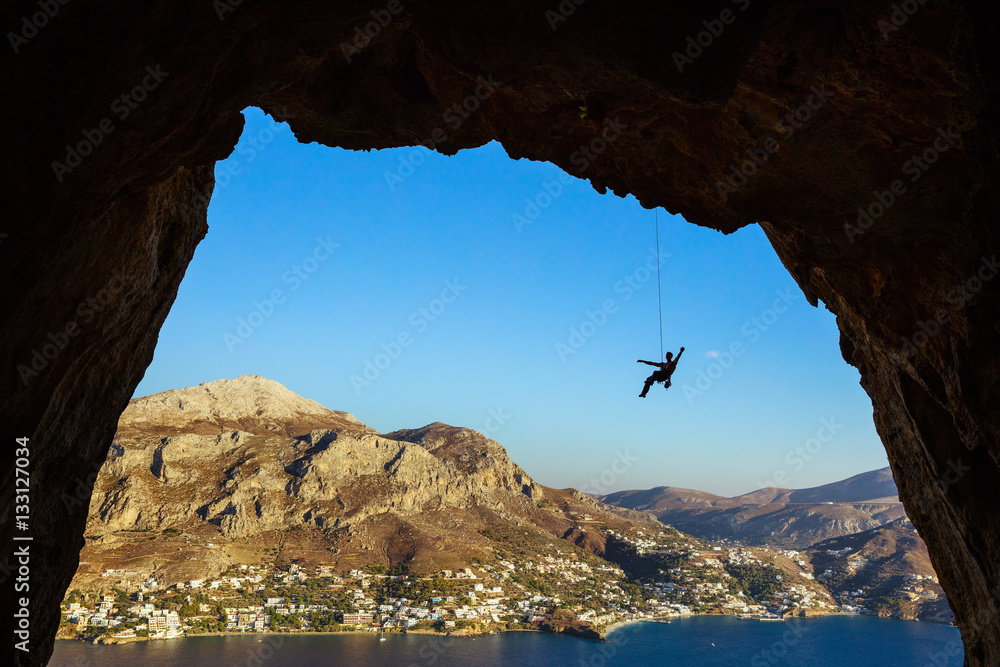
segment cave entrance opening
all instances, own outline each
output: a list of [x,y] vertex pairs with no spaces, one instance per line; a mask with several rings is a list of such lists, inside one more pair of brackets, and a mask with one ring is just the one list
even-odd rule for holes
[[[210,231],[195,253],[137,396],[247,374],[266,376],[330,408],[349,411],[382,432],[439,421],[471,427],[504,444],[515,461],[553,487],[593,487],[595,492],[668,484],[732,495],[766,486],[807,487],[885,466],[885,458],[857,372],[839,357],[834,317],[824,309],[810,308],[757,225],[726,235],[644,210],[634,198],[595,193],[585,170],[570,175],[550,163],[514,160],[496,143],[446,156],[420,147],[361,152],[297,143],[289,127],[250,107],[242,138],[230,157],[216,165],[217,181],[208,214]],[[650,312],[660,313],[657,272],[663,273],[662,322],[672,341],[694,341],[673,379],[671,398],[652,412],[636,401],[635,349],[649,348]],[[601,473],[620,451],[640,452],[643,463],[602,482]],[[817,434],[829,419],[843,426],[816,448]],[[663,227],[654,238],[649,222]]]

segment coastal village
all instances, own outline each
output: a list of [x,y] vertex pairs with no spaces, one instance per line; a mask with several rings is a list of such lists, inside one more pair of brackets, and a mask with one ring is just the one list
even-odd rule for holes
[[[99,591],[71,590],[64,603],[61,635],[104,644],[214,633],[307,632],[367,631],[465,635],[514,630],[561,631],[597,639],[618,624],[646,620],[666,620],[696,614],[721,614],[763,621],[780,621],[789,616],[811,616],[835,613],[869,613],[863,590],[844,592],[836,600],[819,582],[829,571],[814,576],[802,552],[786,549],[775,550],[708,543],[666,528],[656,533],[607,531],[608,546],[627,562],[645,564],[647,576],[631,577],[622,568],[568,542],[553,541],[525,550],[514,534],[496,535],[496,557],[490,564],[476,560],[459,569],[417,574],[373,565],[338,573],[332,565],[272,567],[261,565],[233,565],[217,577],[165,584],[153,578],[133,583],[124,571],[106,570],[100,577],[109,583]],[[905,594],[918,598],[934,595],[917,576],[908,578]],[[848,558],[847,551],[833,556]]]
[[[244,376],[133,400],[123,415],[112,448],[89,497],[90,513],[78,570],[64,599],[59,637],[105,644],[210,634],[380,632],[469,635],[530,629],[600,639],[623,623],[654,620],[669,622],[689,615],[727,615],[753,622],[844,613],[951,622],[950,612],[918,536],[896,516],[877,527],[810,543],[807,548],[748,535],[746,540],[689,535],[646,511],[614,506],[576,490],[544,487],[514,463],[500,444],[475,431],[439,423],[381,435],[346,413],[330,411],[260,376]],[[62,499],[69,505],[88,501],[83,493]]]

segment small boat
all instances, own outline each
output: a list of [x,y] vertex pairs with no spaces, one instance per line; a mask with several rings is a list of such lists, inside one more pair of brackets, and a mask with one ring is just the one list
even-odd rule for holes
[[382,635],[379,639],[380,642],[382,642],[386,641],[386,638],[383,636]]

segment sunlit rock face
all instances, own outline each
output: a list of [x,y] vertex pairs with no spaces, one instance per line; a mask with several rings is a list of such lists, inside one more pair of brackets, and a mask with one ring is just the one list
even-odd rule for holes
[[264,377],[247,375],[132,400],[120,419],[112,451],[102,469],[90,501],[90,532],[155,529],[214,523],[226,538],[237,539],[301,524],[318,527],[364,523],[390,512],[403,516],[427,513],[443,507],[465,509],[484,505],[502,514],[515,505],[525,513],[545,492],[510,459],[502,446],[475,431],[436,423],[423,428],[381,435],[348,413],[330,410]]
[[[423,144],[448,154],[497,139],[512,157],[551,161],[576,177],[725,232],[758,222],[807,297],[836,312],[844,358],[859,369],[902,497],[954,607],[971,665],[1000,664],[998,482],[998,362],[996,77],[987,64],[996,43],[994,4],[803,2],[640,3],[636,2],[330,2],[291,7],[277,1],[181,3],[155,1],[131,7],[64,4],[48,19],[33,1],[13,2],[3,71],[5,147],[0,264],[4,326],[1,336],[5,488],[14,487],[14,436],[32,438],[31,654],[4,648],[15,664],[44,664],[51,648],[62,593],[76,567],[90,488],[112,440],[116,422],[152,357],[155,340],[196,246],[206,232],[205,212],[213,187],[213,163],[231,153],[242,129],[241,109],[254,104],[287,121],[299,139],[357,150]],[[7,563],[12,563],[14,518],[10,502],[0,521]],[[14,603],[10,581],[1,588],[6,606]]]

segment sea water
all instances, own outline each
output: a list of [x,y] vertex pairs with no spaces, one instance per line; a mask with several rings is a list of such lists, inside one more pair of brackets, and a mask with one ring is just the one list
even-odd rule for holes
[[767,622],[708,616],[674,619],[670,624],[645,622],[628,625],[610,634],[606,643],[564,636],[529,632],[515,632],[471,638],[457,638],[386,633],[382,642],[375,633],[350,633],[331,635],[262,635],[185,638],[99,647],[72,641],[58,641],[50,667],[314,667],[330,665],[353,667],[441,667],[469,665],[475,667],[549,666],[592,667],[667,665],[681,667],[711,665],[762,667],[776,666],[799,667],[846,665],[854,667],[961,667],[963,660],[959,631],[951,626],[859,616],[846,616]]

